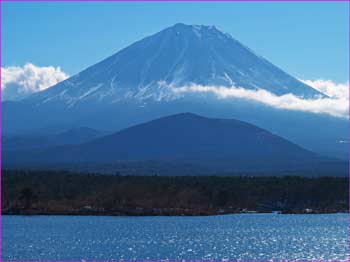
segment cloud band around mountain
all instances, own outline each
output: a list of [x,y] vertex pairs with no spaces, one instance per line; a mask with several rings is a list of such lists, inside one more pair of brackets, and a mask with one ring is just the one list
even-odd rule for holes
[[[255,90],[251,90],[240,87],[210,86],[205,86],[194,84],[181,87],[170,87],[177,94],[183,94],[187,92],[198,93],[213,93],[220,99],[228,99],[233,98],[244,99],[261,103],[275,108],[316,113],[322,113],[337,117],[347,118],[349,114],[349,83],[336,83],[330,80],[299,80],[329,96],[328,98],[319,98],[307,99],[290,94],[278,96],[263,89]],[[44,90],[69,77],[60,67],[49,66],[45,67],[39,67],[27,62],[23,67],[14,66],[1,68],[1,82],[2,100],[19,100],[33,93]]]
[[349,114],[349,97],[348,84],[335,84],[334,82],[327,80],[318,80],[314,81],[306,80],[304,82],[316,89],[329,96],[326,98],[318,98],[308,99],[289,94],[278,96],[270,92],[263,89],[255,90],[251,90],[238,87],[212,86],[205,86],[194,84],[181,87],[173,88],[173,91],[178,94],[183,94],[187,92],[198,93],[213,93],[220,99],[228,99],[233,98],[244,99],[261,103],[275,108],[289,110],[328,114],[335,117],[347,118]]
[[23,67],[16,66],[4,67],[1,68],[1,82],[2,100],[18,100],[22,99],[31,94],[36,92],[41,91],[55,84],[68,78],[68,75],[62,71],[60,67],[49,66],[45,67],[39,67],[34,65],[30,63],[26,63]]
[[313,80],[306,80],[298,79],[301,81],[319,91],[327,95],[332,98],[349,98],[349,83],[336,83],[330,80],[325,80],[321,79],[312,81]]

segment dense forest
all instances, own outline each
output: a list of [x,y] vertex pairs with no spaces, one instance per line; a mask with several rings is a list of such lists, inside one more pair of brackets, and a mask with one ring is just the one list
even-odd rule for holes
[[342,177],[321,177],[317,178],[290,176],[277,177],[231,176],[131,176],[84,174],[61,171],[39,171],[3,170],[2,175],[2,214],[67,214],[90,215],[208,215],[234,213],[267,212],[278,211],[282,213],[319,213],[346,212],[348,208],[348,178]]

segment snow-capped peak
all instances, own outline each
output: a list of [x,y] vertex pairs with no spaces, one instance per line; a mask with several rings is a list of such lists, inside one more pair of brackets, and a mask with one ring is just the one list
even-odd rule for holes
[[194,25],[187,25],[180,22],[155,34],[134,43],[102,61],[84,70],[78,74],[46,90],[29,97],[26,101],[35,100],[37,104],[61,101],[67,102],[71,107],[82,101],[88,101],[108,103],[113,103],[127,99],[166,99],[170,97],[164,94],[164,90],[157,85],[161,80],[169,86],[179,87],[190,84],[229,86],[235,85],[247,89],[264,89],[277,95],[290,93],[295,95],[308,97],[321,94],[319,92],[294,78],[256,54],[229,35],[221,31],[216,26]]

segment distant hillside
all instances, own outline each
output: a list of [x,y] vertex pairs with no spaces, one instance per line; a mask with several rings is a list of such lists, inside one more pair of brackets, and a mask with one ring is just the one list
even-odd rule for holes
[[97,138],[106,134],[106,132],[97,130],[91,128],[85,127],[80,127],[66,130],[55,134],[49,133],[38,133],[28,134],[6,135],[3,136],[2,145],[2,150],[18,150],[29,149],[42,148],[63,145],[71,145],[83,143]]
[[263,129],[242,121],[223,119],[212,119],[188,113],[183,113],[158,119],[142,124],[134,126],[80,145],[63,146],[37,150],[20,150],[4,151],[4,164],[13,167],[27,167],[31,166],[42,167],[53,166],[60,167],[81,164],[100,166],[102,170],[114,163],[125,163],[130,166],[134,163],[139,164],[151,162],[161,163],[158,170],[156,166],[153,170],[154,174],[162,171],[163,165],[171,163],[177,171],[179,166],[189,165],[192,171],[196,170],[203,173],[213,172],[264,171],[279,171],[310,170],[320,168],[324,162],[333,161],[321,157]]
[[189,113],[184,113],[161,118],[128,128],[121,131],[73,148],[68,148],[68,150],[76,150],[80,157],[76,157],[76,159],[87,161],[98,160],[102,161],[125,160],[151,160],[155,159],[164,160],[175,159],[179,160],[184,159],[223,159],[227,158],[240,160],[269,159],[297,159],[312,158],[316,155],[293,144],[286,140],[256,126],[241,121],[225,119],[213,119],[204,117]]

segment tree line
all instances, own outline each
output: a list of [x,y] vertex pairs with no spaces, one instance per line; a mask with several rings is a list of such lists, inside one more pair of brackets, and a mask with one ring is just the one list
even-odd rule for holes
[[2,209],[5,214],[17,211],[34,211],[50,213],[50,212],[77,213],[85,211],[110,214],[125,214],[158,212],[179,214],[180,213],[197,214],[234,213],[247,211],[268,212],[276,210],[288,213],[296,213],[311,210],[318,212],[333,212],[346,211],[348,207],[348,177],[321,177],[315,178],[291,176],[276,177],[240,176],[128,176],[85,174],[59,171],[2,170]]

